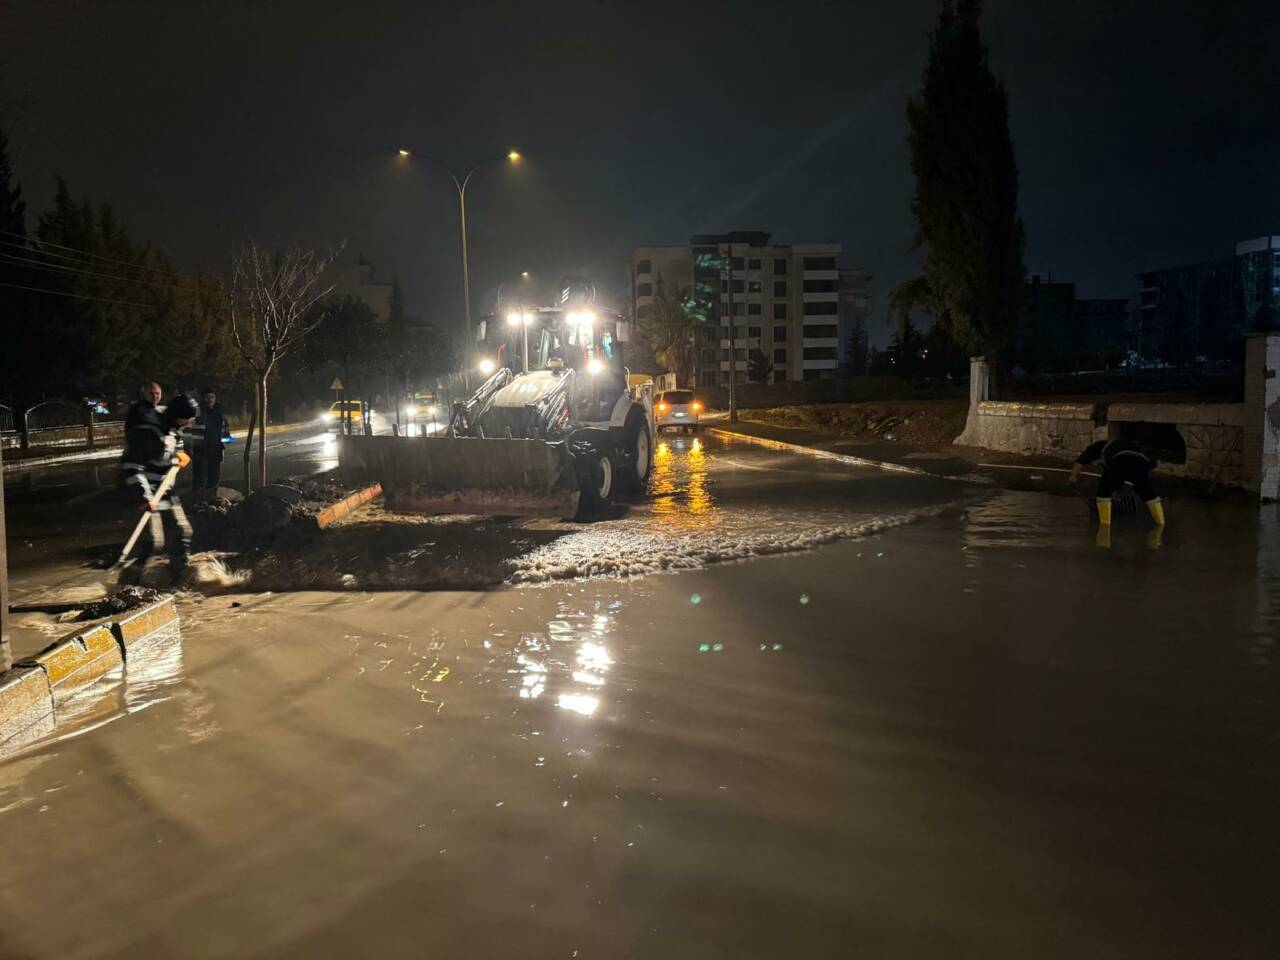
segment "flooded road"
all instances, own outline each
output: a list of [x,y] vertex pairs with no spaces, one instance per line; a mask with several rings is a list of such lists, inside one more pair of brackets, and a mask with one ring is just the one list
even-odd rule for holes
[[1280,944],[1274,905],[1280,868],[1280,675],[1273,646],[1280,629],[1280,541],[1275,512],[1175,502],[1163,543],[1150,543],[1143,522],[1118,522],[1110,549],[1097,548],[1079,500],[972,489],[751,449],[680,438],[659,455],[654,501],[616,520],[531,536],[506,551],[509,579],[533,581],[478,591],[296,593],[221,597],[183,603],[184,643],[152,676],[121,682],[88,723],[0,763],[0,957],[295,957],[1269,957]]

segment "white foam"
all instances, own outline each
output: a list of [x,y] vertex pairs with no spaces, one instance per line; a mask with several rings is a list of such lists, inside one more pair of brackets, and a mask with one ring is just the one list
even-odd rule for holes
[[865,537],[939,513],[941,505],[834,525],[798,524],[768,533],[746,533],[730,538],[727,531],[713,527],[703,532],[672,536],[645,530],[612,531],[605,541],[590,530],[560,539],[507,563],[510,583],[527,584],[588,577],[631,577],[684,569],[699,569],[710,564],[747,560],[752,558],[805,551],[837,541]]

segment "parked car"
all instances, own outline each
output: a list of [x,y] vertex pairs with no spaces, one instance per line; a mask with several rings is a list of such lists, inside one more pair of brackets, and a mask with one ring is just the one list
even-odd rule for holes
[[699,428],[699,416],[703,408],[702,403],[696,399],[691,390],[667,390],[660,393],[655,404],[655,420],[657,429],[672,428],[679,428],[692,431]]

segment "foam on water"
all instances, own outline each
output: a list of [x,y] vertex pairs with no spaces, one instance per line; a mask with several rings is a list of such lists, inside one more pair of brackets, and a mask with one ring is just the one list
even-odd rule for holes
[[707,565],[803,551],[841,540],[865,537],[937,514],[942,508],[937,506],[839,523],[797,523],[779,527],[769,523],[770,532],[746,533],[712,526],[702,533],[673,535],[660,529],[642,529],[638,525],[628,530],[611,530],[606,539],[589,531],[568,536],[508,562],[509,582],[526,584],[578,578],[615,576],[630,577],[684,569],[699,569]]

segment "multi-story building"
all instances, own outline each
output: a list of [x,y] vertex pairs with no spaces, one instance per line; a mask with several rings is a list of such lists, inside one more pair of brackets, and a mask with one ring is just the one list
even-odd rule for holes
[[365,301],[380,321],[386,321],[390,314],[393,286],[393,282],[376,280],[374,265],[362,256],[355,263],[336,266],[333,281],[332,298],[341,299],[350,296]]
[[641,325],[650,315],[661,291],[693,299],[706,320],[696,339],[697,383],[704,386],[728,384],[732,366],[739,382],[746,382],[752,352],[758,350],[772,366],[771,381],[831,378],[835,375],[841,356],[841,277],[837,262],[841,252],[840,244],[772,244],[768,233],[743,231],[734,233],[694,236],[688,246],[640,247],[634,251],[632,261],[633,315]]
[[1234,256],[1187,266],[1144,273],[1138,276],[1139,292],[1135,348],[1142,360],[1179,364],[1200,360],[1232,362],[1241,355],[1240,339],[1258,324],[1260,311],[1270,311],[1269,323],[1276,323],[1275,311],[1280,300],[1280,236],[1267,236],[1237,243]]

